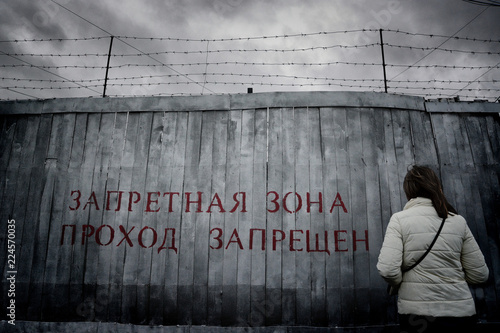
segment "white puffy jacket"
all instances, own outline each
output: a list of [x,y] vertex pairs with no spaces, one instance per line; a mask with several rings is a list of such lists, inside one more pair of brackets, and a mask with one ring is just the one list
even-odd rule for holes
[[440,235],[430,252],[421,263],[411,270],[403,274],[401,268],[409,267],[421,257],[439,229],[442,220],[437,214],[430,199],[418,197],[410,200],[405,206],[403,211],[394,214],[389,222],[377,264],[377,268],[381,276],[391,285],[397,285],[401,283],[398,295],[398,312],[402,314],[412,314],[439,317],[445,316],[458,317],[475,315],[475,305],[468,284],[484,283],[488,278],[489,272],[482,253],[463,217],[459,215],[451,215],[447,218]]

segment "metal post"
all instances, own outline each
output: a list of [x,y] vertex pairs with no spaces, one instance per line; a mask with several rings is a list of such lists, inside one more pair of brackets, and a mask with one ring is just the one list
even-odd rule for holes
[[385,93],[387,93],[388,92],[387,85],[386,69],[384,51],[383,42],[382,29],[379,30],[380,34],[380,42],[381,46],[382,62],[383,67],[384,81]]
[[102,97],[106,97],[106,92],[108,76],[109,67],[110,63],[110,59],[112,48],[112,47],[114,36],[111,36],[110,44],[109,49],[107,63],[105,77],[104,88]]

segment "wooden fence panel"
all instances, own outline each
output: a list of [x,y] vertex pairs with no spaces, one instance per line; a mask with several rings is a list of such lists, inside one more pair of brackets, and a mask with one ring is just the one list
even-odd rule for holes
[[[441,175],[446,195],[466,219],[486,258],[493,276],[487,285],[472,288],[481,320],[498,321],[500,261],[499,221],[500,124],[498,114],[442,111],[436,103],[428,110],[414,98],[356,94],[308,94],[303,100],[290,93],[291,100],[274,95],[221,97],[212,97],[204,110],[202,99],[154,100],[154,109],[126,109],[128,105],[140,106],[140,99],[121,107],[120,101],[96,100],[95,109],[72,109],[64,103],[32,102],[23,114],[22,104],[0,103],[0,228],[0,246],[6,250],[9,238],[6,225],[15,218],[16,265],[10,267],[5,250],[0,253],[2,271],[5,277],[16,270],[16,320],[43,321],[91,321],[160,325],[253,326],[377,326],[396,323],[396,301],[388,297],[375,266],[389,217],[407,203],[401,184],[408,167],[415,163],[429,165]],[[7,317],[9,281],[2,279],[2,319]],[[101,107],[98,103],[111,103],[116,110]]]
[[[266,266],[272,269],[266,269],[266,304],[269,304],[266,314],[266,324],[271,325],[276,325],[291,320],[290,316],[285,317],[285,313],[289,313],[294,304],[289,290],[285,289],[286,284],[292,284],[288,281],[295,272],[288,271],[288,275],[281,270],[285,261],[284,255],[285,251],[281,242],[277,245],[272,241],[267,241]],[[268,130],[269,134],[268,139],[268,154],[267,161],[268,177],[266,191],[275,191],[278,193],[283,193],[284,180],[285,169],[283,165],[284,157],[284,152],[283,148],[286,141],[283,120],[285,110],[281,108],[269,110]],[[271,224],[269,220],[267,222],[266,232],[268,239],[281,239],[281,235],[273,230],[283,230],[284,226],[283,211],[277,211]]]
[[[215,236],[222,236],[212,243],[215,248],[224,249],[222,296],[222,316],[221,321],[223,326],[234,326],[238,324],[239,317],[235,315],[237,307],[237,300],[236,296],[238,292],[237,277],[237,265],[235,260],[238,256],[238,250],[237,246],[229,246],[225,249],[226,244],[235,229],[238,230],[240,214],[238,211],[232,214],[224,214],[224,228],[221,228],[222,234],[216,234],[217,230],[214,231]],[[232,202],[234,194],[240,192],[239,179],[240,181],[240,169],[242,118],[242,110],[231,110],[229,113],[227,137],[226,172],[225,195],[225,202]]]
[[[274,219],[279,219],[281,214],[282,222],[280,232],[276,231],[276,239],[281,239],[279,246],[282,252],[282,260],[280,272],[282,276],[282,299],[287,301],[283,302],[282,310],[283,322],[287,325],[295,325],[297,321],[298,296],[297,285],[297,275],[301,273],[296,264],[296,251],[291,251],[292,245],[292,241],[287,242],[285,238],[287,230],[296,230],[296,219],[294,215],[288,214],[282,209],[277,209],[272,218],[273,224],[279,226],[279,222]],[[295,192],[295,166],[296,156],[294,128],[295,116],[295,109],[281,109],[282,129],[282,148],[278,147],[276,154],[281,155],[282,181],[281,192],[272,193],[273,199],[277,199],[276,195],[283,195],[283,193]],[[277,207],[274,201],[272,207],[267,208],[275,211]],[[278,178],[278,188],[280,181]],[[274,112],[270,110],[271,115]]]
[[[161,185],[165,184],[165,191],[171,193],[183,193],[185,172],[184,161],[186,155],[187,147],[189,113],[177,113],[175,118],[170,114],[166,112],[163,122],[164,133],[168,133],[165,137],[169,138],[163,141],[163,148],[165,156],[162,164],[163,166],[158,189],[161,189]],[[173,230],[181,231],[181,222],[182,210],[177,209],[171,213],[164,208],[162,216],[170,233],[165,239],[167,249],[162,249],[158,248],[158,254],[165,253],[165,263],[163,268],[161,260],[158,264],[162,270],[164,285],[164,293],[159,295],[163,298],[163,322],[166,324],[174,324],[178,322],[179,313],[178,310],[178,290],[180,262],[180,258],[178,254],[178,242],[174,244],[174,239]],[[171,143],[175,147],[169,147]],[[172,198],[176,196],[172,194]]]

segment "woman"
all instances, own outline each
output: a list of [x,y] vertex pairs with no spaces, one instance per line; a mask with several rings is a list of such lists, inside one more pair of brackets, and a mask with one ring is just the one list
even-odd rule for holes
[[[425,332],[442,331],[446,329],[458,328],[465,330],[475,322],[475,305],[467,283],[475,284],[486,282],[489,272],[480,249],[465,221],[446,200],[439,178],[429,167],[415,166],[408,171],[403,186],[408,202],[402,211],[394,214],[389,222],[377,265],[380,274],[391,286],[399,286],[398,299],[398,311],[400,315],[400,327],[402,332]],[[408,272],[402,274],[402,269],[410,266],[420,258],[434,238],[444,218],[446,218],[443,228],[436,242],[424,260]]]

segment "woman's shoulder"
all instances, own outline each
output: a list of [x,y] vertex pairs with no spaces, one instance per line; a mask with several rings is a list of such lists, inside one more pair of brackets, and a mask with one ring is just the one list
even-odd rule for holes
[[464,232],[467,226],[467,222],[465,218],[462,216],[458,214],[449,214],[445,222],[445,226],[451,227],[456,229],[461,232]]

